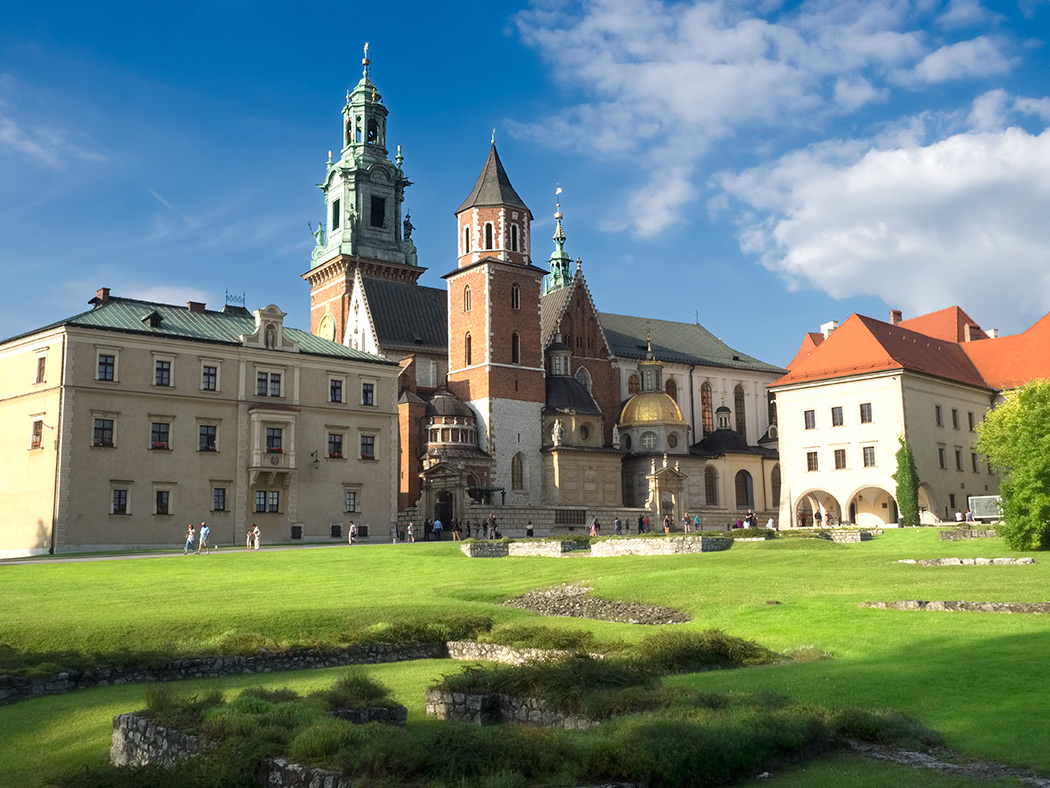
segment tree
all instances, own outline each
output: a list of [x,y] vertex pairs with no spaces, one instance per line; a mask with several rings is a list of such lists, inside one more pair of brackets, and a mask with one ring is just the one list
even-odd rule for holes
[[899,512],[903,526],[917,527],[919,523],[918,490],[920,482],[913,454],[907,442],[903,436],[898,436],[900,447],[896,454],[897,469],[891,477],[896,481],[896,499]]
[[1003,476],[1000,489],[1003,518],[997,529],[1008,546],[1015,550],[1050,549],[1050,380],[1036,380],[1005,395],[1005,400],[988,413],[980,427],[976,448],[988,458],[990,465]]

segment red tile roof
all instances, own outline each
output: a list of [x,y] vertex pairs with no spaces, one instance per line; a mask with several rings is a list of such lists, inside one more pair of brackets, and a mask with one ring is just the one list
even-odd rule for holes
[[799,349],[793,359],[788,363],[787,368],[790,370],[806,358],[824,341],[824,335],[820,332],[808,332],[803,339]]
[[989,385],[1001,390],[1014,388],[1038,378],[1050,378],[1050,312],[1030,328],[1019,334],[965,343],[962,347]]
[[[974,320],[969,317],[959,306],[953,306],[903,321],[898,326],[940,339],[955,342],[964,342],[979,339],[986,339],[987,335]],[[966,325],[971,327],[968,335]]]
[[775,386],[899,369],[914,371],[983,388],[989,387],[957,342],[924,334],[902,325],[895,326],[875,319],[854,314],[804,358],[797,356],[789,367],[789,373],[775,382]]

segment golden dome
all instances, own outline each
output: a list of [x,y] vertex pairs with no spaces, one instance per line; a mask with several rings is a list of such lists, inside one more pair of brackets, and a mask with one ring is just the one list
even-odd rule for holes
[[671,396],[663,392],[642,392],[635,395],[629,399],[620,415],[619,424],[620,429],[639,426],[661,424],[684,423],[685,419],[678,405]]

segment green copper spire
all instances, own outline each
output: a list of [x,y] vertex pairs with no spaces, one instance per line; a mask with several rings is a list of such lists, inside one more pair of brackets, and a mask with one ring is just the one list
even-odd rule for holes
[[544,287],[544,295],[567,286],[572,280],[570,269],[571,259],[563,247],[566,239],[562,226],[562,220],[563,216],[560,210],[560,195],[562,191],[561,186],[556,186],[556,211],[554,215],[556,222],[556,228],[553,238],[556,248],[548,260],[550,272],[545,278]]

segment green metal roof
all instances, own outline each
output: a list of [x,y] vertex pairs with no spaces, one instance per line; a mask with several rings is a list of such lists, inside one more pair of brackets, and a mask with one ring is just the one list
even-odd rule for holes
[[[10,339],[15,339],[62,326],[73,326],[141,335],[236,346],[241,345],[240,336],[254,334],[256,327],[254,315],[244,308],[226,306],[223,311],[206,310],[198,312],[183,307],[111,296],[106,302],[93,309]],[[299,345],[302,354],[348,359],[381,364],[394,364],[384,359],[326,340],[299,329],[284,327],[285,337]],[[156,328],[144,319],[155,313],[160,319]]]

